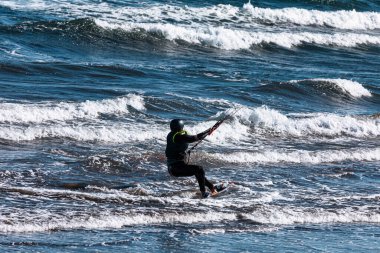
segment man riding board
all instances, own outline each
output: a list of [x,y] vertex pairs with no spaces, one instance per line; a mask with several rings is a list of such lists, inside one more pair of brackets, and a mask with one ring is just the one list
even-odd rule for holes
[[187,158],[187,150],[189,146],[189,143],[191,143],[202,140],[214,130],[211,128],[207,130],[196,135],[189,135],[184,129],[184,122],[179,119],[173,119],[170,123],[170,127],[171,131],[167,136],[167,144],[165,152],[167,159],[168,170],[170,174],[175,177],[186,177],[195,176],[198,182],[201,193],[202,198],[206,198],[209,197],[210,193],[206,191],[206,185],[210,191],[213,195],[222,190],[221,186],[214,186],[211,182],[206,179],[204,170],[202,166],[189,164],[185,162]]

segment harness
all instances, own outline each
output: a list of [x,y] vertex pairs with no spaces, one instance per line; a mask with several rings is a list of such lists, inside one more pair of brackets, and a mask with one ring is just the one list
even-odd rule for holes
[[187,134],[187,131],[183,130],[177,132],[173,135],[172,140],[172,142],[175,143],[175,137],[178,135],[182,135]]

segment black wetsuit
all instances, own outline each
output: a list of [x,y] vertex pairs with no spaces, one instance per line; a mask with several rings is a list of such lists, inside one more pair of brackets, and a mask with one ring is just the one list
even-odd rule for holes
[[195,142],[207,136],[208,131],[203,132],[197,135],[188,135],[186,131],[173,132],[173,131],[168,134],[167,139],[167,144],[165,153],[167,158],[168,170],[170,174],[176,177],[182,177],[195,176],[199,184],[200,191],[205,193],[205,185],[211,190],[213,189],[213,184],[206,179],[204,170],[203,170],[202,166],[185,164],[186,158],[187,156],[186,151],[190,143]]

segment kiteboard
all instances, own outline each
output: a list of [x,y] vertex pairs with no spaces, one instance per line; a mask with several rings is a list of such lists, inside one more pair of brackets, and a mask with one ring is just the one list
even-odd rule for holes
[[213,197],[217,197],[226,193],[229,189],[229,188],[232,184],[233,183],[225,182],[220,182],[222,183],[218,183],[214,185],[215,189],[217,190],[216,192],[211,194],[210,196]]

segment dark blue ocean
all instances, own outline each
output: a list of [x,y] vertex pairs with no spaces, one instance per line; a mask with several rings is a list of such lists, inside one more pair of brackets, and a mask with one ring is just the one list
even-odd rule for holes
[[[221,1],[38,0],[0,0],[0,252],[347,252],[380,252],[380,0],[311,0]],[[226,193],[214,198],[200,199],[196,178],[175,178],[168,175],[164,152],[170,119],[184,118],[186,131],[195,134],[207,129],[236,108],[235,113],[198,147],[189,162],[203,166],[211,182],[234,182]]]

